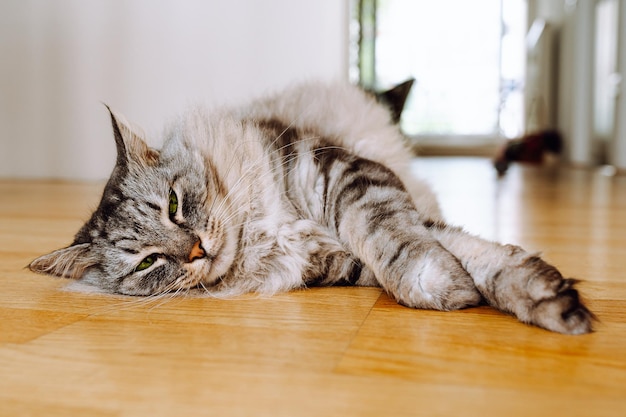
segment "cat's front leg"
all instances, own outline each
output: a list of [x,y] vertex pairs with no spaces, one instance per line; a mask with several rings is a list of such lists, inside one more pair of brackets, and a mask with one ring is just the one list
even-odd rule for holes
[[354,285],[372,286],[376,284],[372,272],[349,252],[327,229],[315,221],[306,219],[284,219],[283,223],[267,228],[267,221],[248,222],[242,234],[242,243],[232,269],[210,292],[229,296],[253,292],[267,295],[309,286]]
[[379,282],[400,304],[410,307],[443,310],[454,310],[478,305],[481,301],[481,296],[469,275],[456,258],[436,241],[431,240],[428,236],[421,236],[420,230],[415,230],[407,240],[401,241],[387,241],[385,249],[373,245],[369,248],[374,259],[370,261],[376,266]]
[[427,226],[437,240],[460,260],[463,266],[473,278],[476,286],[489,304],[505,312],[514,314],[518,319],[553,331],[570,334],[589,333],[592,329],[593,315],[581,301],[578,292],[574,287],[576,280],[564,278],[558,270],[535,254],[529,253],[517,246],[500,244],[482,239],[467,233],[458,227],[452,227],[440,222],[425,222]]
[[347,249],[372,271],[380,285],[401,304],[412,307],[445,310],[451,310],[480,304],[481,297],[472,280],[456,258],[437,241],[424,226],[410,196],[402,183],[394,173],[380,164],[334,149],[319,151],[316,156],[325,181],[325,222],[334,230]]

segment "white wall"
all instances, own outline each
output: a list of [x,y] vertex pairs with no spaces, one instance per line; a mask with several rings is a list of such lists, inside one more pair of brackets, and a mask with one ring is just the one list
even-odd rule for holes
[[107,112],[101,102],[105,102],[154,135],[159,133],[163,123],[190,103],[236,101],[306,78],[347,79],[347,0],[296,1],[292,0],[125,0],[3,0],[0,4],[0,177],[36,177],[90,179],[107,178],[114,163],[114,149]]
[[566,150],[570,161],[574,164],[583,166],[592,165],[597,162],[594,157],[594,125],[593,121],[594,105],[594,69],[595,5],[593,1],[580,1],[565,7],[565,16],[561,41],[562,49],[560,70],[563,78],[569,80],[569,85],[562,83],[560,91],[569,96],[562,96],[560,102],[562,109],[569,114],[562,119],[562,128],[569,141],[569,145]]
[[555,99],[553,103],[557,108],[551,110],[556,113],[556,125],[563,135],[566,143],[565,156],[569,162],[579,165],[588,165],[593,162],[591,152],[593,116],[592,88],[593,50],[593,21],[593,0],[585,0],[581,2],[564,0],[529,0],[529,15],[531,23],[535,17],[546,21],[557,42],[551,53],[558,54],[554,57],[558,73],[554,74],[557,84]]
[[620,0],[619,6],[618,29],[618,34],[619,38],[617,56],[618,60],[617,65],[617,69],[619,74],[618,83],[618,93],[616,96],[615,121],[616,119],[615,130],[615,140],[610,149],[609,162],[623,171],[626,171],[626,0]]

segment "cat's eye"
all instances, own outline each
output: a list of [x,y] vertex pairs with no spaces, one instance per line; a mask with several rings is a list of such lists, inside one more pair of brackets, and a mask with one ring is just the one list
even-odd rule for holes
[[152,266],[156,261],[158,256],[155,254],[151,254],[142,260],[139,264],[135,269],[135,273],[146,269]]
[[169,216],[172,217],[177,213],[178,207],[178,198],[176,194],[173,190],[170,190],[169,197],[169,203],[168,208],[169,212]]

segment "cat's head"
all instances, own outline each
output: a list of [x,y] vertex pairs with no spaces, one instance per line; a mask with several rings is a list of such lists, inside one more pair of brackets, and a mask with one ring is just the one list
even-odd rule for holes
[[233,260],[236,247],[235,233],[232,227],[232,209],[225,190],[216,171],[191,143],[193,132],[174,128],[168,135],[180,137],[168,141],[161,151],[149,148],[143,138],[111,111],[113,130],[117,151],[116,165],[103,193],[99,206],[79,231],[71,245],[37,258],[28,266],[35,272],[76,279],[107,292],[134,295],[150,295],[190,288],[200,285],[211,285],[228,270]]

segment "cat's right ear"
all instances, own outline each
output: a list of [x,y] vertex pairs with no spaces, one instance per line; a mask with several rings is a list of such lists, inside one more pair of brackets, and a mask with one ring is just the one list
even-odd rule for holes
[[91,243],[84,243],[63,248],[42,256],[32,261],[28,267],[33,272],[74,279],[78,279],[82,277],[85,271],[90,267],[96,264],[95,258],[91,252]]
[[117,160],[116,165],[125,168],[133,164],[141,166],[152,166],[157,164],[159,155],[158,151],[149,147],[143,138],[143,134],[136,132],[125,119],[124,117],[112,110],[106,103],[105,106],[110,114],[117,151]]

